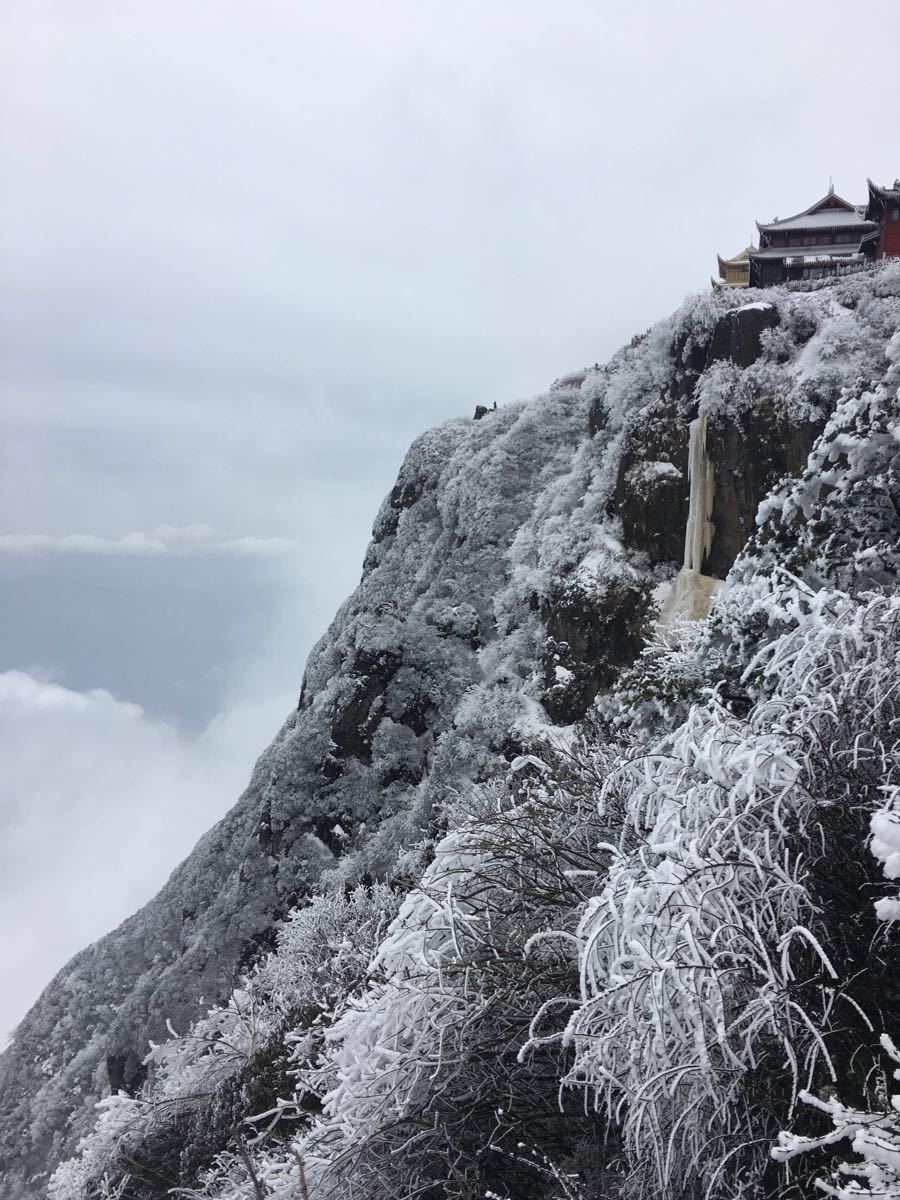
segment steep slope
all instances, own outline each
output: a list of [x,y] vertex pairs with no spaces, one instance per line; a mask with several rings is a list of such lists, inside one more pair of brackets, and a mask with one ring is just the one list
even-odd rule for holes
[[[810,288],[697,297],[598,369],[562,379],[544,396],[490,413],[482,421],[452,421],[415,442],[375,523],[361,583],[310,657],[298,706],[257,764],[247,791],[146,908],[72,961],[42,995],[0,1062],[0,1160],[9,1196],[42,1194],[48,1173],[93,1122],[95,1101],[112,1091],[135,1092],[143,1083],[148,1042],[165,1039],[167,1020],[181,1031],[211,1003],[226,999],[242,971],[274,946],[279,923],[318,890],[332,897],[379,879],[394,884],[383,913],[390,921],[401,894],[425,877],[425,894],[447,883],[441,856],[429,867],[436,840],[464,819],[459,800],[524,761],[555,726],[571,739],[571,724],[617,708],[635,714],[633,665],[651,633],[652,619],[681,571],[721,581],[754,530],[758,505],[769,493],[801,521],[815,510],[780,481],[802,476],[812,446],[839,404],[876,388],[889,371],[888,349],[900,321],[900,271],[895,265]],[[690,503],[689,447],[698,412],[703,416],[705,460],[711,465],[707,535],[684,550]],[[517,909],[520,925],[540,929],[559,899]],[[797,531],[788,521],[770,543],[784,560]],[[388,977],[407,948],[387,946],[376,960]],[[185,1182],[176,1163],[166,1184]],[[548,998],[535,982],[536,1005]],[[576,1028],[572,1038],[597,1036]]]

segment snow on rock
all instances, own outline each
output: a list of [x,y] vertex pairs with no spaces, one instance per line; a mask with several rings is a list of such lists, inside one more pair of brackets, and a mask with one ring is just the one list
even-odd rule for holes
[[629,470],[626,477],[630,486],[638,488],[642,486],[651,486],[659,480],[665,478],[676,480],[682,480],[682,473],[673,463],[666,461],[652,461],[638,463]]
[[737,312],[758,311],[765,311],[774,308],[774,305],[769,302],[755,301],[741,306],[736,310]]

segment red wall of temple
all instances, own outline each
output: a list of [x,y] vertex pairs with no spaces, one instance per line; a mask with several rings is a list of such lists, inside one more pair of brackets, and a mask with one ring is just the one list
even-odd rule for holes
[[895,205],[889,205],[885,209],[879,238],[878,257],[900,257],[900,209]]

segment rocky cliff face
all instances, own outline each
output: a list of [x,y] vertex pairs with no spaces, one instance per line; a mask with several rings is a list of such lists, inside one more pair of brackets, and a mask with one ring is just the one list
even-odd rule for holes
[[714,468],[713,535],[701,571],[723,580],[754,531],[759,503],[803,470],[815,441],[845,390],[873,386],[886,370],[886,348],[896,329],[900,272],[890,267],[804,290],[712,294],[694,299],[600,368],[564,379],[539,398],[434,429],[414,443],[375,522],[361,581],[310,656],[297,707],[255,766],[248,788],[223,821],[208,833],[149,905],[67,965],[29,1013],[0,1062],[0,1171],[8,1197],[42,1195],[49,1173],[93,1122],[95,1103],[111,1091],[136,1092],[145,1080],[148,1041],[165,1039],[167,1020],[179,1029],[229,992],[242,972],[272,948],[279,923],[317,889],[336,895],[384,879],[402,891],[422,875],[460,793],[492,779],[527,755],[538,740],[587,718],[638,656],[650,637],[661,596],[683,564],[689,498],[688,427],[701,411],[707,415],[707,454]]

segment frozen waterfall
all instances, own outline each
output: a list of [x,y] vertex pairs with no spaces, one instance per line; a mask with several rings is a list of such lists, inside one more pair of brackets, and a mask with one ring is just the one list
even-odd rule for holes
[[689,508],[686,526],[683,566],[671,585],[671,590],[661,608],[660,625],[667,626],[677,619],[698,620],[707,615],[714,596],[723,582],[714,576],[702,574],[702,565],[711,548],[715,528],[711,521],[715,484],[715,470],[707,452],[706,440],[707,426],[707,414],[703,411],[689,426],[688,478],[690,483]]
[[704,411],[690,425],[688,472],[690,487],[689,511],[686,526],[683,568],[692,572],[700,573],[704,559],[710,552],[714,530],[710,519],[712,511],[714,492],[714,468],[708,456],[706,445],[707,415]]

